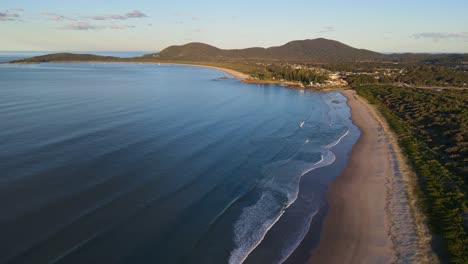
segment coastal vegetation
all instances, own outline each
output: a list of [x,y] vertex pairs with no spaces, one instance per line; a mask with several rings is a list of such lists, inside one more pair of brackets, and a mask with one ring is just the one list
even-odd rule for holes
[[434,234],[434,240],[436,248],[441,259],[453,263],[468,263],[468,195],[468,98],[467,90],[450,90],[420,89],[373,85],[357,87],[357,92],[371,103],[375,104],[388,121],[391,127],[397,135],[399,142],[418,177],[419,189],[423,208],[429,220],[429,224]]
[[296,67],[289,65],[273,64],[266,66],[265,70],[262,70],[255,73],[253,76],[261,80],[282,80],[299,82],[306,86],[315,83],[322,84],[328,79],[328,75],[326,72],[308,68]]
[[346,81],[352,86],[356,86],[368,84],[390,84],[397,83],[415,86],[439,86],[443,87],[447,86],[458,87],[468,87],[468,72],[466,69],[458,67],[450,67],[434,65],[414,64],[410,64],[408,65],[383,65],[375,66],[369,65],[363,65],[353,68],[349,67],[340,67],[340,69],[346,69],[353,73],[346,77]]

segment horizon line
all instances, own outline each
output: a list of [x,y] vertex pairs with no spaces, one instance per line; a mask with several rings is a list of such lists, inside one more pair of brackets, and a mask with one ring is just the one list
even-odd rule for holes
[[[42,52],[59,53],[63,53],[84,52],[149,52],[148,54],[161,52],[163,50],[0,50],[0,53],[5,52]],[[396,52],[381,51],[369,50],[371,51],[387,55],[396,54],[468,54],[468,50],[467,52],[459,51],[420,51],[416,52],[406,51],[394,51]],[[243,49],[248,49],[246,48],[240,48]]]

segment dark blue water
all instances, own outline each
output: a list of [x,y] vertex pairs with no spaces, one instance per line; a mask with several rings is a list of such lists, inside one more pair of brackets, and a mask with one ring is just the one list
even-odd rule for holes
[[[247,85],[233,79],[220,80],[224,73],[216,70],[186,66],[126,64],[49,63],[24,65],[0,65],[0,209],[0,263],[241,263],[250,255],[255,256],[256,263],[271,263],[284,261],[304,238],[323,198],[319,190],[299,191],[301,177],[314,177],[313,170],[328,165],[333,167],[340,140],[349,137],[353,129],[344,97],[337,92],[319,93],[289,89],[273,86]],[[288,208],[300,207],[293,217],[288,217]],[[281,229],[281,238],[275,237],[275,229]],[[256,254],[255,248],[272,254]],[[307,208],[298,203],[306,198]],[[271,240],[280,240],[284,242],[264,244]],[[289,228],[281,225],[286,220]]]

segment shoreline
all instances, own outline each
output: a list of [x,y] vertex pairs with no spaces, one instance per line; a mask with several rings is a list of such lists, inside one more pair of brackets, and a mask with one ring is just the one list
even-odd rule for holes
[[152,61],[148,62],[130,61],[49,61],[45,62],[17,62],[13,63],[9,62],[1,62],[0,64],[25,64],[48,63],[123,63],[146,64],[173,65],[188,66],[199,67],[213,69],[221,71],[229,75],[235,79],[239,79],[242,83],[249,84],[272,85],[278,85],[287,88],[306,90],[323,91],[335,91],[340,90],[347,87],[323,87],[319,88],[313,87],[307,87],[298,82],[291,81],[269,80],[258,80],[253,78],[249,75],[232,69],[222,67],[206,65],[202,64],[186,63],[178,62],[162,62]]
[[[298,182],[297,198],[286,209],[280,220],[269,230],[264,239],[247,258],[244,263],[285,263],[283,264],[304,263],[307,261],[310,249],[316,246],[319,238],[320,227],[327,209],[326,205],[327,195],[327,187],[340,173],[344,168],[346,164],[348,154],[351,150],[352,146],[359,136],[359,130],[352,123],[347,112],[345,103],[346,99],[339,93],[334,93],[333,97],[321,98],[334,114],[336,123],[343,124],[344,128],[349,128],[336,139],[321,146],[322,152],[322,159],[316,163],[307,170],[301,172],[302,176]],[[332,102],[336,100],[340,100],[339,109],[334,110],[337,103]]]
[[360,129],[361,135],[352,148],[347,165],[342,173],[331,183],[328,193],[328,213],[321,228],[321,232],[318,246],[310,251],[310,256],[307,263],[392,263],[396,262],[413,263],[433,263],[434,259],[431,253],[429,232],[424,224],[423,217],[416,205],[413,187],[415,183],[409,176],[410,172],[404,160],[394,137],[386,124],[373,107],[359,97],[351,90],[341,92],[347,98],[351,113],[352,122]]
[[190,66],[206,68],[218,70],[223,72],[226,73],[232,77],[236,79],[241,79],[242,81],[250,78],[250,76],[246,74],[231,69],[213,66],[198,64],[181,63],[161,62],[147,62],[145,63],[153,64],[172,65]]
[[250,80],[250,76],[241,72],[226,68],[206,65],[199,64],[181,63],[173,62],[175,63],[169,62],[148,62],[128,61],[49,61],[45,62],[17,62],[13,63],[9,62],[4,62],[0,63],[1,64],[27,64],[50,63],[123,63],[146,64],[152,64],[169,65],[173,65],[190,66],[206,68],[218,70],[223,72],[229,75],[234,78],[243,80],[248,79]]

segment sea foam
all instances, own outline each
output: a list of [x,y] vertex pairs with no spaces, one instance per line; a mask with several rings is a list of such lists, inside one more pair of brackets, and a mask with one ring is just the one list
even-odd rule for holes
[[[340,143],[342,139],[348,135],[350,130],[348,129],[339,138],[331,143],[321,147],[321,159],[313,164],[303,161],[294,160],[294,156],[290,159],[275,162],[269,165],[267,172],[271,173],[272,177],[267,181],[263,182],[259,188],[262,193],[255,203],[243,209],[241,214],[234,226],[234,242],[236,246],[231,252],[229,260],[229,264],[235,264],[244,262],[249,255],[262,241],[268,232],[282,216],[287,208],[291,206],[296,200],[298,196],[300,179],[306,174],[318,168],[330,165],[337,159],[331,149],[335,146]],[[306,234],[309,229],[305,229],[298,235],[302,238],[297,240],[295,245],[283,250],[283,262],[291,254]],[[317,212],[313,212],[311,216],[307,221],[310,223]]]

